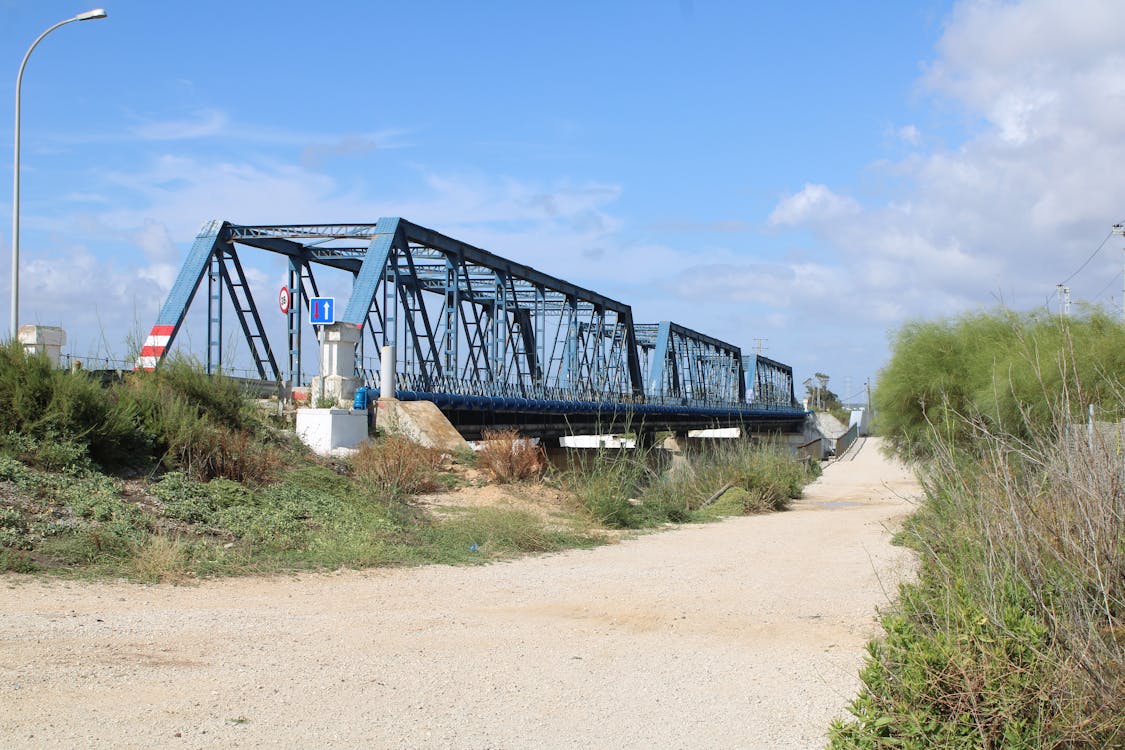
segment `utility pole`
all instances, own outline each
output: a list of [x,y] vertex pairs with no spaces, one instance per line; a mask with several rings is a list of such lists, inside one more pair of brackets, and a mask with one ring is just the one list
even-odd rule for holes
[[1070,288],[1060,283],[1056,285],[1057,292],[1060,302],[1060,315],[1063,317],[1069,317],[1070,313],[1070,306],[1071,302],[1070,295]]
[[769,349],[764,345],[769,339],[762,338],[753,338],[752,340],[755,344],[757,354],[762,354],[765,349]]
[[[1125,318],[1125,246],[1123,246],[1123,284],[1122,286],[1123,318]],[[1125,224],[1113,224],[1112,230],[1113,234],[1125,237]]]

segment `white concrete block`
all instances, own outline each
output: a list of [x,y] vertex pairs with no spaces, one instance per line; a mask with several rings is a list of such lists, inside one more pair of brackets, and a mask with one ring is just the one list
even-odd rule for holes
[[729,428],[713,428],[693,430],[688,431],[688,438],[725,439],[736,439],[741,438],[741,429],[737,427]]
[[28,354],[34,355],[44,353],[54,365],[58,367],[61,357],[61,349],[66,343],[66,333],[61,327],[34,325],[25,325],[19,327],[17,334],[18,340]]
[[559,441],[561,447],[568,448],[596,449],[600,448],[613,449],[631,449],[636,447],[636,439],[613,434],[605,434],[603,435],[582,435],[560,436]]
[[300,440],[314,452],[323,456],[332,455],[340,449],[355,449],[368,439],[368,419],[367,412],[363,410],[302,408],[296,411],[296,432]]

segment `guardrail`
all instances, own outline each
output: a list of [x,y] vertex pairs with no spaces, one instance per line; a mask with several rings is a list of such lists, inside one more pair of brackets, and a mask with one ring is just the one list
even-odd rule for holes
[[842,435],[836,439],[835,456],[840,457],[854,444],[858,437],[859,431],[859,424],[854,424]]

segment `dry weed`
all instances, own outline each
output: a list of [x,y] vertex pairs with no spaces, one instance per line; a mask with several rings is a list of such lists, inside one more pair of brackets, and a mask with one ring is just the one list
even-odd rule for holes
[[546,459],[543,449],[527,438],[522,438],[516,430],[504,431],[484,431],[483,436],[483,446],[477,453],[477,466],[487,471],[491,480],[502,483],[541,478],[546,466]]
[[419,445],[402,436],[390,435],[375,441],[365,443],[352,460],[355,471],[359,478],[368,482],[376,489],[392,496],[399,497],[432,491],[439,487],[435,474],[440,461],[440,454],[435,450]]
[[147,541],[137,552],[132,563],[137,577],[145,580],[166,583],[182,582],[185,578],[186,547],[184,543],[174,537],[158,534],[150,537]]

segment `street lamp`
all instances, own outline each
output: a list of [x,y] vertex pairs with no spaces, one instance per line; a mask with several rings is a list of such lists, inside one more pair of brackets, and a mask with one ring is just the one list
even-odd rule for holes
[[59,27],[73,22],[106,18],[106,10],[98,8],[80,14],[55,24],[39,35],[28,49],[20,65],[17,77],[15,96],[15,120],[13,184],[12,239],[11,300],[11,340],[16,340],[18,333],[19,233],[20,189],[20,98],[24,69],[33,50],[46,36]]

